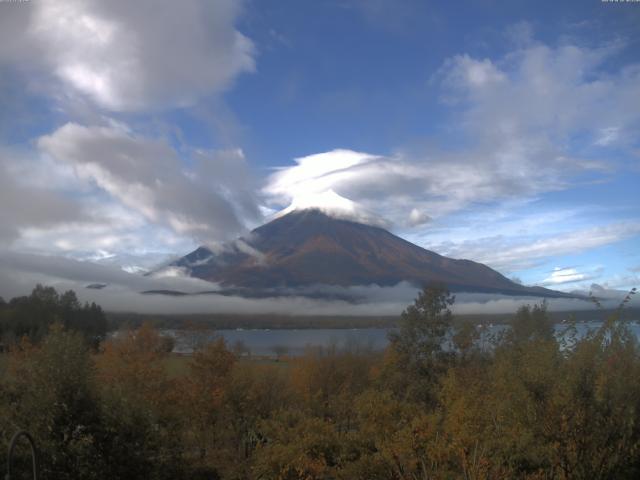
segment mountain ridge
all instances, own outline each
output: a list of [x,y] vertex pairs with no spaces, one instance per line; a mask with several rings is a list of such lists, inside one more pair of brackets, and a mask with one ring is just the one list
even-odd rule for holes
[[261,296],[268,290],[307,288],[323,285],[341,287],[376,285],[387,288],[406,281],[418,287],[434,283],[444,284],[453,292],[489,293],[564,298],[577,296],[540,287],[529,287],[517,284],[486,265],[467,259],[452,259],[418,246],[380,227],[332,217],[314,208],[287,213],[253,230],[249,235],[227,245],[218,253],[206,247],[200,247],[169,265],[185,269],[190,276],[217,283],[224,289]]

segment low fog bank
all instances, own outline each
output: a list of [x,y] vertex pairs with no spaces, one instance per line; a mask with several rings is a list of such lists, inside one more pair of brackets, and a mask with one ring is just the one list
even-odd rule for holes
[[[96,302],[108,311],[153,314],[199,314],[210,313],[243,314],[318,315],[344,315],[365,316],[398,315],[417,295],[418,289],[406,282],[392,287],[368,286],[345,287],[327,286],[299,289],[275,289],[265,298],[246,298],[238,295],[222,294],[216,284],[188,277],[178,269],[167,271],[161,276],[146,276],[126,272],[114,266],[98,264],[61,257],[9,252],[0,252],[0,295],[7,300],[11,297],[28,294],[37,283],[54,286],[58,290],[74,289],[82,301]],[[457,293],[453,312],[461,315],[474,314],[505,314],[514,312],[522,305],[540,302],[541,298],[526,296],[519,297],[481,293]],[[589,301],[576,299],[547,299],[549,310],[562,312],[594,309],[594,304]],[[626,292],[607,290],[594,286],[594,293],[599,297],[604,308],[613,308],[619,304]],[[145,291],[161,291],[182,292],[190,295],[140,294]],[[104,288],[86,288],[91,284],[105,284]],[[640,300],[634,298],[629,306],[640,306]],[[313,293],[316,298],[308,298]]]
[[[520,307],[524,305],[530,305],[544,301],[546,299],[530,296],[521,296],[523,297],[501,295],[466,293],[456,294],[456,302],[452,310],[456,314],[464,315],[479,314],[502,314],[513,313]],[[567,312],[585,310],[591,310],[595,308],[594,304],[588,300],[576,299],[563,299],[553,298],[546,300],[549,311],[558,312]],[[608,301],[602,303],[603,308],[613,308],[620,302]]]

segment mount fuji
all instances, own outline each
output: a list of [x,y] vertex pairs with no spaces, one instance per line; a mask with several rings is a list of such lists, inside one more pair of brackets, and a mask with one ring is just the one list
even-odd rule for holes
[[224,292],[252,297],[291,295],[293,291],[306,296],[315,296],[314,291],[331,286],[334,292],[342,287],[378,285],[386,288],[405,281],[419,288],[432,283],[445,284],[452,292],[471,292],[542,297],[574,297],[576,296],[540,287],[527,287],[514,282],[486,265],[466,259],[452,259],[415,245],[391,233],[380,226],[359,222],[348,216],[333,215],[322,209],[310,207],[290,209],[250,233],[215,250],[203,246],[170,264],[169,268],[178,268],[190,276],[215,283]]

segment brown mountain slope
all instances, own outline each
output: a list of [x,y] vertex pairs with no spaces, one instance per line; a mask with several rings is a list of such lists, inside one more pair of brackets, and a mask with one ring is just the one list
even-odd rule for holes
[[187,269],[192,276],[221,284],[225,287],[251,290],[308,287],[318,285],[350,286],[357,285],[369,285],[392,286],[404,281],[420,286],[435,282],[444,283],[453,291],[480,292],[558,297],[569,295],[538,287],[525,287],[511,281],[496,271],[482,264],[468,260],[451,259],[419,247],[381,228],[331,217],[317,210],[303,210],[290,213],[256,229],[248,236],[228,245],[224,251],[216,254],[203,246],[172,264]]

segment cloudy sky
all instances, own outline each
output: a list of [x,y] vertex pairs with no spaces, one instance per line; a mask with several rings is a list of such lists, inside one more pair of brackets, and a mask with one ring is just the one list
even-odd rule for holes
[[143,288],[139,272],[186,253],[201,244],[214,244],[236,238],[291,204],[343,203],[365,221],[381,222],[397,234],[441,254],[480,261],[521,282],[566,290],[588,288],[593,283],[623,290],[640,284],[640,3],[609,3],[593,0],[558,2],[500,1],[441,2],[398,0],[233,1],[229,0],[34,0],[18,2],[0,1],[0,295],[7,297],[31,288],[33,281],[108,281]]

